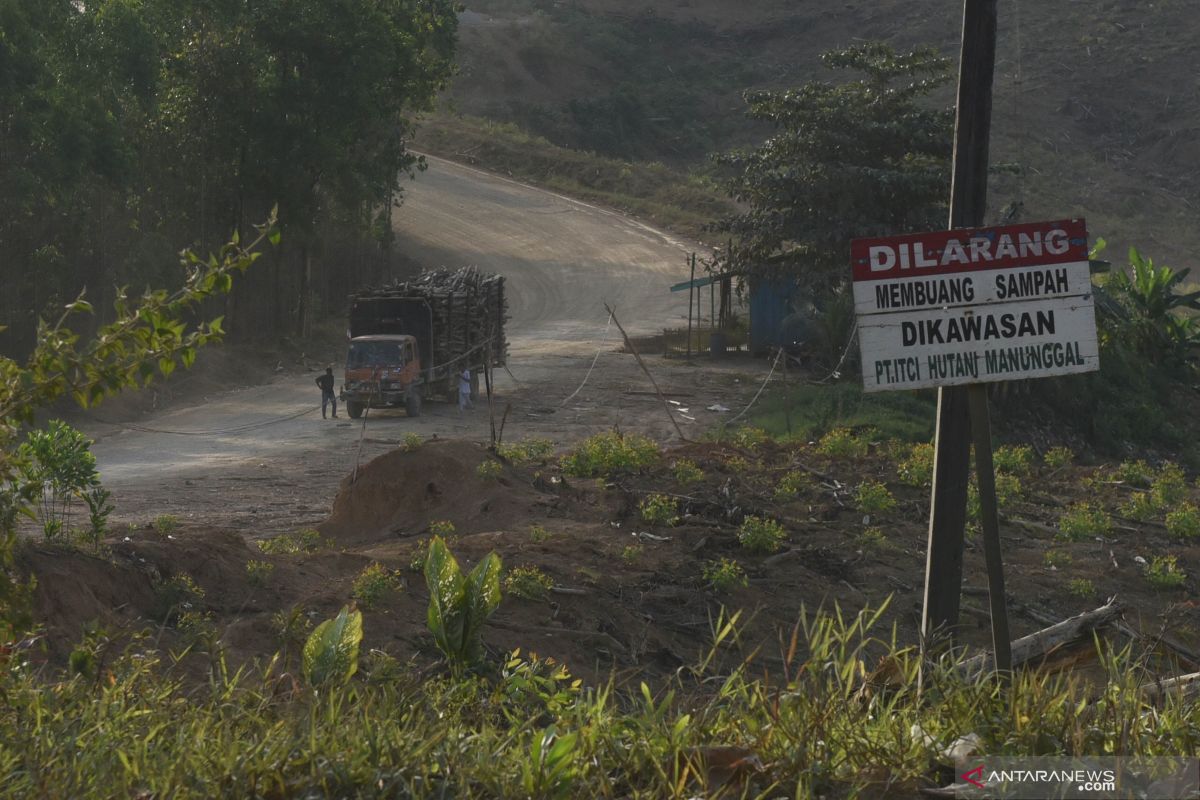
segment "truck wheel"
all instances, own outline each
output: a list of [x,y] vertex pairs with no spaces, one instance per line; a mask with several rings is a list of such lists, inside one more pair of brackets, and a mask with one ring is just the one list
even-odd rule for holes
[[346,404],[347,412],[352,419],[358,419],[363,415],[364,408],[363,404],[349,400]]
[[421,397],[420,392],[414,390],[407,393],[405,399],[405,408],[408,417],[416,417],[420,416],[421,410]]

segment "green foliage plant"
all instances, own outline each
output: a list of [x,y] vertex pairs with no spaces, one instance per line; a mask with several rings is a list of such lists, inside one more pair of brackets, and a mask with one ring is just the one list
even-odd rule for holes
[[822,436],[818,442],[816,448],[818,452],[824,455],[837,458],[857,458],[865,456],[868,452],[869,444],[868,440],[862,436],[847,428],[835,428]]
[[1095,537],[1103,537],[1111,534],[1112,524],[1110,516],[1098,505],[1086,501],[1072,504],[1065,513],[1061,515],[1058,524],[1058,538],[1069,541],[1078,541]]
[[312,688],[319,690],[345,685],[358,670],[359,652],[363,633],[361,612],[343,607],[336,617],[322,622],[311,633],[305,643],[302,654],[302,669],[305,679]]
[[432,535],[443,539],[447,539],[455,534],[456,528],[452,522],[447,520],[438,520],[430,522],[429,530]]
[[650,494],[639,503],[639,515],[644,522],[652,526],[672,526],[678,522],[678,501],[674,498],[661,494]]
[[476,565],[468,575],[464,576],[458,563],[440,536],[433,536],[423,570],[430,596],[427,614],[427,626],[433,635],[438,648],[456,671],[479,663],[483,653],[482,633],[483,625],[499,604],[501,597],[501,561],[495,553],[490,553]]
[[699,468],[695,462],[689,459],[682,458],[676,460],[672,467],[672,473],[676,481],[682,485],[688,485],[702,481],[704,478],[704,472]]
[[1170,590],[1180,588],[1185,584],[1187,575],[1179,566],[1176,556],[1170,555],[1168,556],[1155,556],[1145,565],[1144,574],[1146,579],[1152,587],[1161,590]]
[[1188,488],[1186,478],[1181,468],[1173,462],[1165,462],[1157,472],[1151,484],[1151,492],[1158,507],[1164,509],[1171,507],[1182,501],[1186,496]]
[[372,562],[357,574],[352,583],[352,596],[360,607],[367,611],[375,608],[384,597],[401,586],[400,576],[394,571],[386,568],[378,562]]
[[22,478],[35,488],[40,518],[46,540],[54,539],[69,528],[71,508],[75,499],[82,496],[99,483],[95,457],[90,451],[91,441],[81,432],[61,420],[52,419],[44,429],[31,430],[17,452],[17,460],[22,466]]
[[89,527],[86,533],[86,540],[94,549],[98,550],[108,530],[108,518],[115,509],[111,501],[111,492],[99,484],[95,484],[90,487],[81,495],[88,509],[89,521]]
[[855,507],[861,513],[874,516],[887,513],[894,509],[897,501],[884,484],[871,480],[865,480],[857,488],[855,494]]
[[529,537],[531,542],[536,544],[548,541],[552,538],[552,535],[544,526],[535,524],[530,526]]
[[1061,469],[1073,463],[1075,459],[1075,454],[1070,448],[1063,446],[1057,446],[1048,449],[1043,456],[1043,462],[1048,469],[1055,470]]
[[1097,592],[1095,585],[1090,579],[1082,578],[1075,578],[1068,582],[1067,587],[1067,591],[1072,595],[1081,599],[1089,599],[1095,596]]
[[1161,510],[1152,493],[1147,491],[1137,491],[1130,495],[1128,500],[1120,506],[1121,514],[1131,519],[1142,522],[1150,521],[1159,514]]
[[645,552],[644,544],[638,543],[626,545],[622,548],[621,555],[622,560],[629,565],[637,562]]
[[902,482],[909,485],[919,487],[927,487],[932,485],[934,454],[934,448],[932,443],[920,443],[913,446],[907,458],[900,462],[897,469],[898,475]]
[[479,464],[476,469],[476,474],[481,478],[488,480],[494,480],[499,478],[502,473],[502,467],[500,462],[490,459],[486,459]]
[[770,519],[752,515],[747,515],[741,524],[737,532],[738,542],[749,552],[759,554],[770,554],[780,550],[787,537],[786,531],[780,523]]
[[812,487],[812,479],[807,473],[797,470],[791,470],[783,475],[776,485],[773,491],[773,497],[778,502],[787,502],[795,499],[804,491]]
[[998,472],[1003,472],[1014,476],[1023,477],[1030,473],[1033,463],[1033,449],[1025,444],[1016,446],[1006,445],[995,449],[993,456],[994,469]]
[[401,449],[407,452],[413,452],[420,448],[424,442],[424,438],[418,434],[409,432],[402,439]]
[[252,586],[261,587],[265,586],[273,573],[276,566],[268,561],[252,559],[247,562],[245,567],[248,581]]
[[748,580],[744,568],[736,560],[722,557],[717,560],[706,562],[703,568],[702,577],[706,585],[719,593],[724,593],[739,587],[744,588],[748,586]]
[[1101,327],[1112,341],[1144,358],[1185,361],[1200,342],[1200,328],[1194,315],[1200,308],[1200,291],[1181,291],[1190,271],[1157,266],[1132,246],[1128,252],[1129,270],[1113,270],[1101,287],[1099,301]]
[[153,530],[160,535],[165,537],[175,532],[179,526],[179,520],[177,516],[170,514],[162,514],[155,517],[152,523]]
[[1056,549],[1048,549],[1043,556],[1043,563],[1050,568],[1056,568],[1066,566],[1073,562],[1070,554],[1062,550]]
[[1177,539],[1192,540],[1200,537],[1200,510],[1190,503],[1184,503],[1166,515],[1165,521],[1168,532]]
[[1119,480],[1131,486],[1142,488],[1149,488],[1154,478],[1154,471],[1143,459],[1134,461],[1123,461],[1119,465],[1115,474]]
[[316,529],[309,528],[293,533],[284,533],[272,538],[260,540],[257,543],[260,550],[264,553],[290,555],[313,553],[325,547],[329,544]]
[[546,461],[554,451],[554,443],[550,440],[542,438],[530,438],[514,443],[500,445],[497,449],[498,455],[515,465],[521,465]]
[[606,477],[619,472],[637,472],[655,463],[659,457],[659,448],[651,439],[635,434],[610,431],[593,435],[582,442],[575,450],[564,457],[561,463],[566,474],[578,477]]
[[510,595],[529,600],[544,600],[554,585],[553,579],[535,566],[522,566],[509,570],[504,580],[504,590]]

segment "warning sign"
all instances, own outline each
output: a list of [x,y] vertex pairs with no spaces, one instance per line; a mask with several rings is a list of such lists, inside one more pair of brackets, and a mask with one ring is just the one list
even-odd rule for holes
[[853,241],[852,246],[853,288],[866,391],[906,389],[1051,376],[1099,370],[1099,363],[1085,221],[1078,219]]

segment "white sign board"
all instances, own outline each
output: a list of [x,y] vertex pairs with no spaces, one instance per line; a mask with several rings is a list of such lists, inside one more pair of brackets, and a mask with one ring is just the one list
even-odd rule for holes
[[1044,377],[1099,370],[1099,360],[1085,221],[1067,220],[982,229],[946,231],[880,239],[855,240],[852,244],[853,291],[857,316],[865,392],[895,390]]

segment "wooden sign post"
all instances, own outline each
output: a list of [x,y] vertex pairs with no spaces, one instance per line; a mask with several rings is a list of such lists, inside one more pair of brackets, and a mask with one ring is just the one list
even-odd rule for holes
[[[1085,222],[1076,219],[858,240],[851,244],[853,286],[865,392],[966,385],[976,462],[997,669],[1008,671],[1010,650],[993,471],[990,426],[985,383],[1097,371],[1099,360]],[[960,593],[962,572],[941,575],[931,554],[935,543],[931,537],[926,597]],[[934,506],[941,489],[935,472]],[[956,446],[966,447],[966,434]]]

